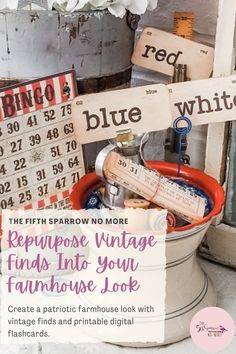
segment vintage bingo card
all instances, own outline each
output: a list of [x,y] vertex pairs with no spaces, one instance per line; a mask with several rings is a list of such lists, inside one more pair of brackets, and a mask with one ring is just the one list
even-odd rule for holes
[[84,166],[81,145],[76,142],[71,112],[71,101],[76,95],[76,91],[74,71],[69,71],[57,75],[23,83],[0,91],[0,209],[15,209],[20,208],[27,209],[34,208],[38,209],[47,207],[60,208],[69,208],[69,191],[72,185],[77,182],[84,173]]

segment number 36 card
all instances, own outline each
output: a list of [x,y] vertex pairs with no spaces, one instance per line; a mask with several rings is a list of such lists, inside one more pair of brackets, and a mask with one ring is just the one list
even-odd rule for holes
[[38,209],[47,207],[64,208],[69,208],[69,189],[84,173],[84,165],[81,145],[76,142],[71,112],[71,102],[76,96],[76,89],[74,71],[70,71],[60,74],[16,85],[0,91],[0,209],[34,208]]

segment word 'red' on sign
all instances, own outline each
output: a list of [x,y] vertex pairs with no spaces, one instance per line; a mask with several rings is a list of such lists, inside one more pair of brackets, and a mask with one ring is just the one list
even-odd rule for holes
[[178,83],[169,85],[170,100],[173,120],[174,119],[179,116],[186,116],[190,118],[193,125],[198,125],[235,120],[236,118],[236,75],[232,75],[224,78],[217,78],[188,82]]
[[113,138],[117,135],[117,131],[130,128],[134,134],[144,132],[167,129],[171,123],[171,113],[170,109],[168,88],[164,85],[152,85],[146,86],[120,90],[107,92],[96,94],[91,94],[76,98],[73,102],[73,113],[75,129],[78,141],[83,144]]
[[132,57],[132,63],[145,68],[160,72],[167,75],[172,76],[175,64],[187,64],[188,70],[188,75],[190,80],[205,79],[210,77],[213,67],[214,52],[213,48],[189,40],[154,28],[146,28],[143,32],[138,42]]

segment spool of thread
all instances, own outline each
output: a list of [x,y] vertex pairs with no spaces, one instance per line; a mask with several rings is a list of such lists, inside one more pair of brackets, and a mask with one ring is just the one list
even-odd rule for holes
[[124,201],[124,206],[127,208],[132,208],[136,209],[139,208],[144,209],[148,209],[150,205],[150,202],[144,199],[138,198],[131,198],[133,199],[128,199]]

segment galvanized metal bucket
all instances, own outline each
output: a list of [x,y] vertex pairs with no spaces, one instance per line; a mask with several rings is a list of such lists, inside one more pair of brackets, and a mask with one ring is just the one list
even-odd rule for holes
[[74,68],[78,79],[84,92],[93,92],[118,86],[126,83],[130,80],[131,68],[130,59],[134,43],[135,18],[129,14],[122,19],[112,16],[107,10],[99,11],[68,13],[59,13],[55,11],[0,11],[0,41],[1,53],[0,78],[12,80],[22,80],[44,76]]
[[[199,170],[183,166],[181,169],[181,177],[190,183],[204,190],[212,202],[213,206],[212,211],[200,221],[181,227],[179,227],[168,230],[165,241],[166,253],[166,265],[159,265],[157,259],[157,266],[165,267],[166,271],[166,277],[165,320],[165,335],[164,342],[160,343],[125,343],[125,345],[134,346],[144,346],[144,347],[169,344],[184,339],[190,335],[190,323],[193,316],[202,308],[216,305],[216,294],[211,281],[201,268],[196,257],[196,251],[202,240],[213,218],[221,212],[225,199],[223,188],[211,177]],[[90,173],[85,176],[74,186],[70,197],[73,209],[83,209],[85,200],[90,191],[98,188],[101,184],[101,179],[98,178],[95,173]],[[150,168],[155,169],[164,175],[173,177],[177,177],[178,165],[172,163],[153,161],[148,161],[147,164]]]

